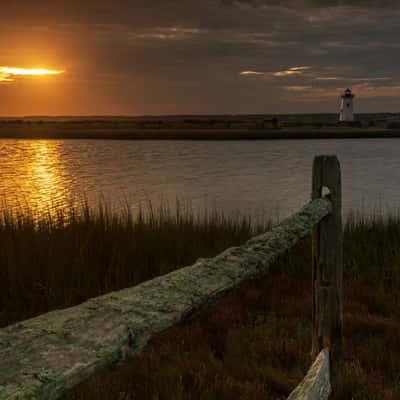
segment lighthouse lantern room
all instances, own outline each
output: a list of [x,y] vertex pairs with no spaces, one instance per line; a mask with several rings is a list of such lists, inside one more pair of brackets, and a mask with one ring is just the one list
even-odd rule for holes
[[341,96],[340,114],[339,119],[340,122],[353,122],[354,120],[353,100],[355,96],[354,95],[350,89],[349,88],[345,90],[345,91]]

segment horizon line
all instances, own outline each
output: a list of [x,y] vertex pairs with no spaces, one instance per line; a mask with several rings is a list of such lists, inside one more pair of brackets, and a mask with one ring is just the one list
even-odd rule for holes
[[[190,113],[176,114],[139,114],[135,115],[129,114],[117,114],[113,115],[109,114],[66,114],[64,115],[60,114],[50,115],[43,114],[21,115],[8,115],[0,116],[0,119],[30,119],[49,118],[53,119],[60,118],[87,118],[91,119],[96,118],[124,118],[128,119],[137,118],[145,118],[180,117],[212,117],[235,116],[272,116],[305,115],[335,115],[339,112],[319,112],[315,113],[307,112],[290,112],[288,113],[228,113],[212,114],[200,113],[194,114]],[[389,114],[400,114],[400,110],[398,111],[387,111],[365,112],[356,112],[355,115],[366,115]]]

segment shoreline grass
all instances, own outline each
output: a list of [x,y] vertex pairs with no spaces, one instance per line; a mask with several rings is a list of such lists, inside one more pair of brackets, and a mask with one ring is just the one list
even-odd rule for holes
[[248,126],[233,126],[221,124],[200,126],[180,123],[168,124],[145,124],[140,122],[106,121],[28,121],[19,120],[15,121],[0,121],[0,139],[88,139],[111,140],[212,140],[282,140],[305,139],[318,139],[391,138],[400,138],[400,129],[398,125],[391,127],[382,126],[360,127],[354,127],[317,124],[294,126],[285,126],[277,128],[252,123]]
[[11,213],[0,211],[0,327],[56,309],[68,307],[108,292],[134,286],[144,281],[194,263],[200,256],[211,257],[231,246],[241,244],[262,228],[254,226],[248,218],[237,216],[227,217],[216,211],[196,215],[190,208],[178,202],[174,212],[162,205],[155,210],[150,204],[135,215],[128,211],[115,214],[107,204],[100,204],[96,210],[85,206],[80,209],[72,207],[67,211],[53,212],[41,217],[29,212]]
[[[120,367],[95,376],[64,397],[69,400],[196,399],[284,399],[302,378],[310,365],[311,333],[311,238],[306,238],[273,266],[271,274],[263,279],[248,283],[190,320],[171,329],[151,342],[144,353]],[[198,217],[189,209],[179,208],[173,213],[166,208],[140,213],[136,218],[129,214],[114,215],[105,206],[93,211],[87,207],[81,212],[72,209],[70,213],[36,221],[29,215],[17,217],[4,213],[0,217],[0,322],[2,326],[57,308],[67,307],[108,291],[135,285],[143,281],[193,263],[197,258],[213,256],[228,247],[241,244],[267,226],[254,226],[249,219],[226,217],[214,211]],[[354,214],[348,218],[345,227],[344,255],[345,287],[344,311],[345,325],[345,356],[338,399],[369,400],[373,399],[394,400],[400,398],[400,308],[400,216],[384,217],[378,214],[369,218]]]

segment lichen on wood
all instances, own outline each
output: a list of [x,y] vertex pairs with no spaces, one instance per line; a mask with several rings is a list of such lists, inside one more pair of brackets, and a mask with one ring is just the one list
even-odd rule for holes
[[319,354],[305,377],[298,387],[294,390],[288,398],[288,400],[328,400],[331,393],[331,389],[329,359],[329,353],[328,349],[324,349]]
[[310,233],[313,227],[333,210],[328,199],[317,199],[306,205],[303,209],[268,232],[251,239],[243,246],[230,248],[213,259],[199,259],[195,264],[133,287],[92,299],[78,306],[63,310],[54,311],[0,330],[0,400],[33,399],[50,400],[58,398],[69,389],[86,379],[95,372],[141,352],[152,337],[183,320],[189,315],[239,286],[241,282],[266,275],[273,261]]

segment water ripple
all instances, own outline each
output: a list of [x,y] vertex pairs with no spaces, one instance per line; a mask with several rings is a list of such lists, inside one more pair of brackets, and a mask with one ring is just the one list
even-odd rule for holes
[[384,211],[398,209],[400,202],[400,192],[397,187],[400,177],[400,143],[397,139],[385,140],[364,140],[334,140],[322,141],[314,140],[226,142],[154,141],[149,142],[89,140],[66,141],[62,140],[0,140],[0,196],[13,211],[27,206],[39,214],[69,208],[72,202],[80,203],[85,196],[91,205],[97,205],[100,197],[112,202],[117,209],[124,207],[128,202],[135,210],[140,203],[150,200],[155,204],[165,201],[174,206],[176,198],[191,201],[195,209],[213,206],[228,212],[239,211],[244,214],[264,214],[282,217],[297,209],[309,199],[312,159],[317,154],[337,154],[342,162],[344,202],[345,211],[362,208],[363,212],[370,212],[378,207]]

